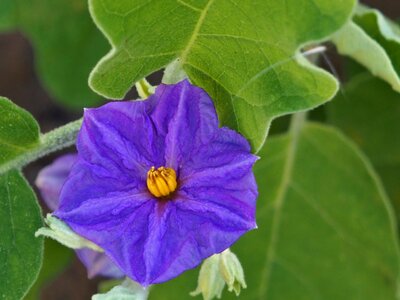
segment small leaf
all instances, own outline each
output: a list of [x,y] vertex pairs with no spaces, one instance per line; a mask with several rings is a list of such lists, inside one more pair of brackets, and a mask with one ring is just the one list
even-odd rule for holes
[[0,31],[16,29],[22,32],[31,42],[35,51],[35,58],[36,68],[41,80],[52,96],[68,106],[80,108],[92,105],[98,102],[100,97],[92,92],[88,86],[87,79],[91,69],[107,49],[107,43],[92,21],[89,15],[86,0],[0,0]]
[[15,171],[10,171],[0,177],[0,281],[0,299],[8,300],[11,299],[21,299],[27,292],[37,277],[42,263],[43,247],[43,239],[34,236],[36,230],[42,225],[41,214],[36,198],[32,190],[19,172]]
[[328,121],[341,129],[351,138],[355,141],[371,160],[375,168],[380,175],[397,212],[397,216],[400,217],[400,187],[399,183],[400,173],[400,95],[396,92],[385,82],[368,74],[364,72],[352,78],[350,82],[343,87],[343,93],[339,94],[326,108],[327,109]]
[[148,296],[149,290],[148,288],[144,288],[137,283],[127,278],[122,284],[117,286],[113,288],[108,292],[104,294],[97,294],[92,296],[92,300],[146,300]]
[[6,162],[31,149],[39,143],[39,126],[35,120],[28,112],[21,108],[20,108],[7,99],[0,97],[0,166]]
[[222,124],[238,130],[250,140],[254,150],[258,150],[264,142],[271,120],[278,116],[315,107],[331,99],[337,91],[337,81],[331,75],[309,63],[298,51],[305,44],[326,39],[346,22],[351,14],[355,1],[351,0],[334,1],[328,0],[298,0],[289,2],[270,0],[236,1],[204,1],[172,0],[144,2],[140,0],[90,0],[90,9],[95,22],[107,37],[112,45],[112,50],[100,61],[91,74],[89,83],[96,92],[110,98],[123,98],[133,84],[144,77],[178,59],[181,66],[193,83],[205,89],[215,101],[218,113]]
[[[398,288],[399,260],[395,223],[390,205],[377,178],[368,161],[352,143],[335,129],[311,123],[304,126],[298,133],[269,138],[265,148],[260,152],[261,160],[254,166],[260,193],[258,201],[257,220],[259,228],[245,235],[232,249],[240,258],[246,277],[247,289],[242,291],[241,298],[248,300],[285,300],[289,299],[304,300],[316,299],[333,300],[358,300],[395,299]],[[197,278],[190,272],[168,283],[154,287],[151,294],[152,300],[169,300],[188,299],[187,294]],[[223,299],[237,299],[233,294],[224,293]]]
[[373,74],[388,82],[396,91],[400,92],[400,57],[398,54],[400,51],[400,29],[395,23],[388,19],[377,10],[367,8],[360,6],[352,20],[335,35],[331,39],[336,45],[340,53],[351,57],[364,66]]

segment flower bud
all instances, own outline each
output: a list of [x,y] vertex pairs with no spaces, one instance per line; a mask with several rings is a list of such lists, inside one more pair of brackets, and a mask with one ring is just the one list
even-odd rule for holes
[[235,254],[228,249],[220,254],[219,269],[222,276],[228,287],[228,291],[232,292],[233,290],[237,296],[240,294],[241,288],[245,288],[247,287],[245,282],[244,273],[243,269],[240,262]]
[[191,296],[195,296],[202,294],[204,300],[211,300],[215,298],[221,298],[222,292],[226,283],[228,287],[228,291],[234,291],[237,296],[240,294],[240,290],[247,287],[245,282],[243,269],[236,255],[228,249],[221,253],[211,256],[204,261],[201,267],[198,279],[198,285],[195,291],[190,293]]

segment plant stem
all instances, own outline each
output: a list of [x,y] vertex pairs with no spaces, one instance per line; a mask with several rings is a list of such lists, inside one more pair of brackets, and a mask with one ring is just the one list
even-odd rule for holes
[[25,152],[0,167],[0,175],[1,175],[13,169],[20,169],[26,165],[42,157],[51,153],[62,149],[70,146],[74,144],[78,133],[82,124],[82,119],[74,121],[42,135],[40,139],[40,143],[36,147]]
[[303,126],[307,118],[307,112],[305,111],[301,111],[303,112],[300,112],[293,114],[291,118],[289,130],[289,134],[297,136],[299,132]]
[[144,78],[140,80],[135,84],[139,97],[142,99],[146,99],[153,94],[154,94],[155,88]]

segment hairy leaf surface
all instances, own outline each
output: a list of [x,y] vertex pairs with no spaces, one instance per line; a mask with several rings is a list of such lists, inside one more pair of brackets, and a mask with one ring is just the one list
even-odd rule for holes
[[177,59],[194,84],[204,88],[215,101],[222,124],[237,129],[251,141],[254,150],[258,150],[264,142],[271,120],[277,116],[314,107],[332,98],[337,89],[337,82],[331,75],[312,65],[297,51],[305,44],[325,39],[340,28],[349,19],[355,0],[296,0],[286,1],[264,0],[222,0],[195,1],[187,0],[166,0],[150,1],[128,0],[91,0],[90,5],[93,18],[112,45],[112,49],[99,63],[93,71],[90,78],[90,84],[93,89],[104,96],[112,98],[122,98],[135,82]]
[[40,209],[33,191],[26,181],[18,171],[12,171],[0,176],[0,280],[0,299],[8,300],[13,299],[21,299],[27,292],[35,280],[39,272],[42,263],[43,247],[43,239],[34,237],[36,230],[42,226],[42,222]]
[[0,97],[0,166],[9,160],[25,152],[39,144],[39,126],[33,117],[25,110],[17,106],[8,99]]

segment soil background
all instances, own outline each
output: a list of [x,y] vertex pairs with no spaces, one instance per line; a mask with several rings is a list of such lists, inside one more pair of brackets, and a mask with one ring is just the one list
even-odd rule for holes
[[[45,91],[36,75],[34,63],[35,56],[32,48],[28,40],[18,32],[12,32],[5,34],[0,34],[0,95],[11,99],[18,105],[28,110],[38,121],[43,133],[48,131],[80,117],[81,112],[67,109],[58,103]],[[97,286],[100,279],[88,280],[86,275],[86,271],[82,264],[74,257],[72,264],[57,278],[51,282],[43,289],[40,299],[47,300],[87,300],[96,292]],[[393,19],[400,20],[400,1],[396,0],[364,0],[362,2],[372,7],[377,8]],[[32,164],[25,168],[24,172],[28,180],[33,183],[38,171],[43,167],[51,163],[54,158],[60,153],[44,158]],[[340,77],[340,62],[333,49],[330,49],[327,55]],[[152,77],[155,81],[159,81],[161,74],[156,74]],[[46,211],[45,207],[42,202],[44,211]],[[134,93],[130,94],[133,98]],[[65,151],[70,151],[73,149],[69,149]]]

